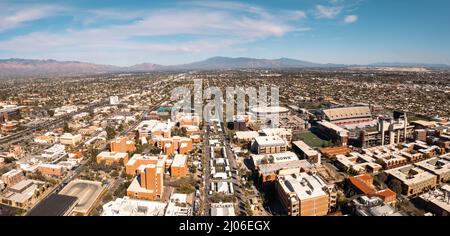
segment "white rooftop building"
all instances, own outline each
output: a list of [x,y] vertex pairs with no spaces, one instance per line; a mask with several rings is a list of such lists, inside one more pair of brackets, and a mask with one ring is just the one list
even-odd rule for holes
[[283,152],[287,151],[288,145],[288,143],[283,139],[279,136],[260,136],[255,138],[251,146],[252,147],[252,151],[256,152],[257,154],[261,154],[276,153]]
[[260,131],[266,136],[278,136],[289,142],[292,140],[292,131],[291,129],[281,128],[265,128]]
[[211,206],[211,216],[236,216],[233,203],[212,203]]
[[432,211],[438,215],[443,216],[450,216],[450,185],[444,185],[439,189],[433,190],[423,194],[419,196],[419,199],[426,203],[426,206],[432,210]]
[[167,203],[160,202],[154,201],[149,201],[134,199],[127,197],[123,197],[107,203],[103,205],[103,209],[102,216],[163,216],[164,214]]
[[286,175],[280,178],[279,182],[282,188],[287,192],[291,192],[295,193],[296,197],[301,200],[310,199],[322,196],[326,196],[328,195],[323,188],[327,186],[325,182],[317,176],[308,174],[303,172],[304,173],[298,173],[290,175]]
[[188,202],[189,195],[185,194],[174,193],[171,197],[167,206],[167,208],[165,212],[165,216],[191,216],[192,214],[192,208],[190,204]]
[[118,96],[111,96],[109,97],[110,105],[116,105],[120,104],[120,101]]
[[240,141],[250,141],[256,137],[260,136],[258,135],[260,134],[256,131],[237,131],[235,134],[235,138]]
[[65,156],[67,154],[65,150],[65,146],[61,144],[56,144],[51,147],[47,149],[42,152],[41,156],[49,160],[53,161],[58,160]]

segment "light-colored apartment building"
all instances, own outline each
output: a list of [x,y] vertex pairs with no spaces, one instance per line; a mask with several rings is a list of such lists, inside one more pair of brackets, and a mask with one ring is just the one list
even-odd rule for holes
[[402,184],[402,194],[406,196],[415,196],[427,191],[436,187],[437,183],[437,176],[430,173],[412,165],[408,165],[394,169],[388,170],[385,172],[388,173],[390,177],[399,180]]
[[415,163],[416,166],[425,170],[437,176],[437,184],[439,184],[447,182],[450,180],[450,154],[447,154],[440,157],[437,157],[422,161],[422,162]]
[[349,137],[349,131],[333,123],[324,120],[322,121],[317,122],[318,126],[318,128],[322,134],[326,136],[331,139],[331,140],[340,144],[340,146],[346,146],[348,145]]
[[64,145],[75,146],[81,142],[82,140],[82,135],[80,134],[73,135],[70,133],[64,133],[63,135],[59,137],[59,142]]
[[253,142],[252,143],[251,147],[252,151],[258,154],[268,154],[286,152],[288,149],[288,145],[286,141],[280,137],[278,136],[258,136],[260,137],[255,137]]
[[312,148],[304,142],[302,141],[296,141],[292,142],[292,147],[295,152],[302,158],[307,160],[311,163],[316,164],[321,164],[321,154],[317,151]]
[[266,136],[278,136],[280,137],[289,143],[292,141],[292,131],[291,129],[281,128],[265,128],[261,130],[261,133]]
[[103,162],[108,165],[115,164],[128,163],[128,158],[129,160],[128,153],[114,152],[113,152],[104,151],[99,154],[98,154],[96,159],[97,163],[101,163]]
[[250,142],[256,137],[260,136],[258,132],[256,131],[237,131],[235,134],[235,139],[240,142]]
[[1,180],[8,186],[12,186],[22,181],[23,180],[25,180],[25,177],[23,171],[18,169],[14,169],[7,172],[2,175]]
[[330,208],[330,200],[329,187],[319,176],[306,173],[297,173],[289,175],[279,176],[276,187],[279,198],[288,215],[293,216],[326,216]]
[[284,153],[265,154],[251,155],[254,171],[258,174],[260,183],[263,187],[275,182],[276,182],[279,175],[283,175],[304,172],[310,170],[312,166],[307,160],[299,160],[296,154],[292,152],[282,152]]
[[357,174],[371,173],[376,174],[384,168],[375,161],[377,160],[368,155],[355,152],[351,152],[345,155],[342,154],[336,155],[336,166],[343,171],[350,173]]

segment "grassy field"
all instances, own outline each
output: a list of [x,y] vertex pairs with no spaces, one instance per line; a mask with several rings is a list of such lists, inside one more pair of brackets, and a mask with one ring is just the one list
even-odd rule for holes
[[296,133],[293,135],[293,139],[294,141],[298,140],[302,140],[307,144],[312,147],[316,147],[319,148],[323,147],[323,145],[327,146],[331,144],[328,141],[320,139],[319,137],[311,132],[307,131],[309,132]]
[[417,116],[413,115],[414,116],[409,116],[407,117],[409,122],[411,122],[419,120],[431,121],[431,119],[421,116]]

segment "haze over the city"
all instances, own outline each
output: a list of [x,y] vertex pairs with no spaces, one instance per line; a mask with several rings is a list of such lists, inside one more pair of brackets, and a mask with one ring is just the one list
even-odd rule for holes
[[113,1],[7,1],[1,0],[0,5],[0,58],[50,59],[76,61],[123,66],[128,66],[145,62],[167,65],[185,64],[215,56],[264,58],[271,59],[286,57],[319,63],[366,64],[381,62],[396,62],[450,64],[450,42],[449,15],[450,2],[443,0],[421,1],[355,0],[253,1]]

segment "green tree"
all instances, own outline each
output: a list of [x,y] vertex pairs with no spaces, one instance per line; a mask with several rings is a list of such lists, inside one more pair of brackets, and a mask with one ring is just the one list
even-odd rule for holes
[[181,127],[181,136],[186,136],[187,134],[187,129],[183,127],[182,129]]
[[124,128],[123,124],[120,124],[118,127],[118,131],[121,132],[125,129]]
[[245,201],[244,208],[245,206],[245,212],[246,212],[248,216],[253,216],[253,211],[251,210],[251,206],[249,201]]
[[339,192],[337,194],[337,207],[338,209],[342,209],[342,208],[348,201],[348,200],[345,195]]
[[141,142],[137,143],[136,147],[135,154],[142,154],[143,150],[143,146],[139,143]]
[[150,154],[154,154],[155,155],[160,154],[162,150],[158,147],[156,146],[151,146],[150,150],[149,151]]
[[96,159],[98,154],[99,154],[99,150],[95,148],[90,148],[87,153],[89,159],[89,163],[96,163]]
[[69,133],[72,132],[71,128],[70,128],[68,123],[66,122],[63,127],[63,129],[65,133]]
[[380,165],[384,165],[384,163],[383,159],[379,158],[381,159],[378,159],[374,162]]
[[103,199],[103,202],[107,203],[108,202],[112,201],[113,200],[113,196],[109,193],[108,194],[107,193]]
[[110,175],[112,176],[110,177],[118,177],[119,175],[119,171],[115,170],[113,170]]
[[378,174],[377,176],[380,181],[384,183],[387,181],[388,177],[388,176],[387,174],[383,172],[383,173]]
[[114,195],[115,196],[119,198],[126,196],[126,193],[127,189],[131,183],[130,181],[126,181],[122,183],[121,183],[117,189],[115,190]]
[[194,174],[196,173],[197,169],[195,165],[191,165],[189,168],[189,171]]
[[109,126],[107,126],[105,130],[106,130],[107,134],[107,139],[113,139],[115,137],[116,133],[115,129],[113,127]]
[[402,185],[400,181],[396,179],[392,179],[389,183],[388,185],[390,189],[394,191],[395,193],[400,194],[402,193]]
[[47,114],[51,117],[53,117],[55,112],[53,111],[55,110],[47,110]]

